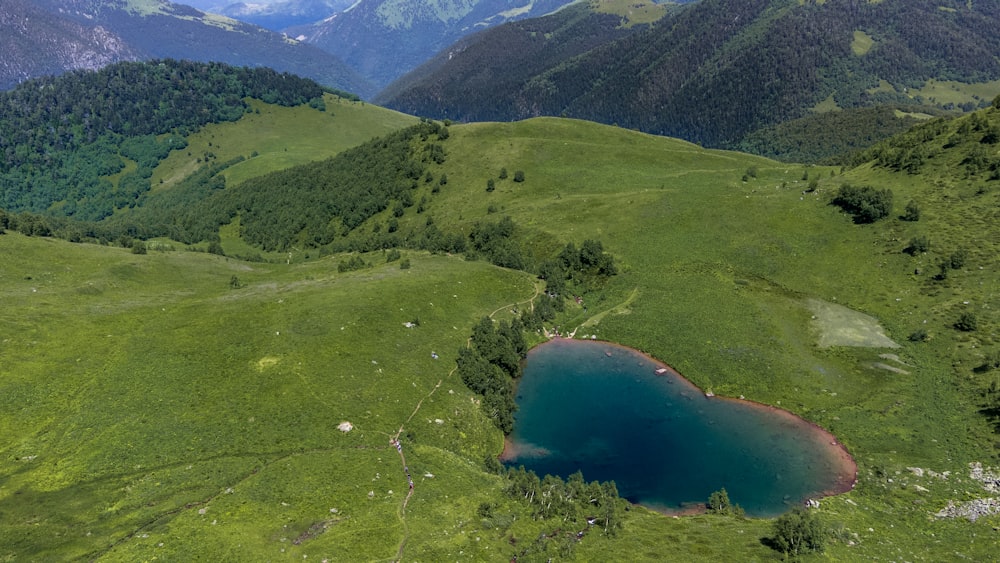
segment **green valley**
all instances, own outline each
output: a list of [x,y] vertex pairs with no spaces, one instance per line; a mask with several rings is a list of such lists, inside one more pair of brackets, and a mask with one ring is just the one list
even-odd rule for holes
[[[1000,240],[996,237],[999,98],[990,107],[956,119],[932,120],[872,148],[851,168],[791,164],[580,120],[540,118],[510,123],[451,124],[413,118],[326,93],[324,113],[308,106],[311,96],[286,107],[249,98],[239,117],[187,130],[185,145],[156,162],[148,194],[97,222],[54,216],[61,204],[0,213],[0,301],[0,558],[12,560],[317,560],[321,561],[780,560],[771,521],[716,513],[672,518],[635,505],[621,511],[619,529],[571,528],[567,517],[538,515],[495,466],[505,442],[480,396],[465,387],[455,363],[485,316],[507,324],[542,306],[562,308],[525,336],[531,345],[555,329],[631,346],[669,364],[704,390],[784,408],[830,431],[854,456],[860,468],[856,488],[811,508],[825,529],[826,551],[809,559],[931,561],[994,558],[1000,515],[989,510],[1000,464],[1000,316]],[[554,300],[549,265],[570,244],[590,248],[595,240],[615,260],[615,276],[572,275]],[[890,215],[870,223],[858,223],[832,203],[847,185],[892,191]],[[834,331],[862,332],[857,323],[883,337],[858,346],[827,338]],[[151,217],[170,225],[148,240],[138,229]],[[979,505],[976,521],[954,516]]]

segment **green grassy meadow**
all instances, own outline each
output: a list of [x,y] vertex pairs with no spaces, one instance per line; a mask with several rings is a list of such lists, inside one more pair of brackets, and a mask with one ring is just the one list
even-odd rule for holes
[[[123,249],[7,234],[0,236],[0,437],[0,560],[154,560],[505,561],[552,529],[503,494],[500,478],[483,471],[484,457],[501,453],[502,438],[451,369],[475,322],[485,314],[504,318],[537,295],[534,276],[452,256],[403,251],[411,269],[371,252],[371,269],[338,274],[339,255],[280,263],[249,263],[203,253],[176,251],[134,255]],[[910,177],[867,166],[852,170],[792,165],[581,121],[547,118],[515,123],[454,125],[444,146],[449,158],[431,171],[449,178],[421,215],[410,209],[400,220],[401,230],[432,218],[444,230],[468,232],[476,222],[512,216],[522,245],[538,255],[595,237],[615,256],[621,272],[604,287],[582,296],[587,310],[569,302],[559,328],[635,347],[671,365],[702,388],[785,408],[832,431],[859,462],[856,490],[821,501],[820,516],[832,531],[823,560],[994,560],[1000,519],[935,519],[946,503],[990,496],[969,475],[969,463],[998,466],[997,435],[980,413],[980,392],[996,374],[975,372],[985,351],[996,349],[1000,282],[994,224],[999,192],[932,175]],[[536,552],[519,560],[781,560],[763,541],[771,521],[708,515],[672,518],[634,506],[616,537],[590,533],[569,552]],[[242,122],[207,129],[182,152],[199,153],[200,142],[256,157],[228,170],[232,180],[300,162],[283,160],[285,143],[301,162],[328,148],[321,134],[276,133],[253,146]],[[900,348],[821,347],[810,300],[839,304],[874,317]],[[856,225],[828,201],[844,180],[892,188],[897,215],[911,198],[924,208],[921,221]],[[969,250],[968,264],[940,283],[931,279],[935,262],[960,247]],[[187,155],[174,154],[157,169],[154,179],[184,175]],[[408,502],[402,461],[388,440],[399,433],[416,488]],[[510,521],[499,527],[476,514],[483,502],[494,502]],[[915,257],[902,253],[911,236],[931,235],[931,251]],[[979,330],[962,334],[951,326],[968,309],[978,313]],[[903,373],[879,368],[885,353],[897,354]],[[525,182],[498,179],[500,168],[524,172]],[[923,327],[930,339],[912,343],[907,336]],[[232,230],[222,239],[228,250],[238,244]],[[335,118],[350,113],[327,100]],[[807,179],[819,178],[818,190],[806,192]]]
[[[248,99],[252,111],[238,121],[209,125],[187,138],[189,144],[186,149],[175,151],[157,167],[151,180],[154,188],[167,188],[194,171],[203,163],[210,159],[222,162],[241,156],[247,159],[225,170],[227,183],[233,185],[251,177],[330,157],[347,148],[417,122],[417,118],[387,109],[326,94],[323,99],[327,109],[321,112],[308,106],[284,107]],[[205,159],[207,153],[213,154],[214,158]]]

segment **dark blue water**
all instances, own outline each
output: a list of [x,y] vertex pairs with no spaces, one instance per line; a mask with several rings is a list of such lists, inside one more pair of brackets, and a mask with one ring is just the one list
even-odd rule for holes
[[788,413],[748,402],[708,397],[671,371],[659,376],[654,372],[663,365],[634,351],[606,343],[556,339],[530,351],[518,390],[516,423],[504,462],[511,466],[523,465],[539,474],[566,476],[581,470],[586,480],[614,480],[622,496],[654,509],[673,512],[704,504],[712,492],[725,487],[732,502],[740,504],[750,516],[777,515],[809,499],[850,489],[854,481],[855,465],[841,447],[831,444],[834,437]]

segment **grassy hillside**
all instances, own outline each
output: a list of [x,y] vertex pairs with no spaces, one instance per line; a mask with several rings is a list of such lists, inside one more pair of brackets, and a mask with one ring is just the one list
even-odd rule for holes
[[156,169],[151,179],[154,189],[170,187],[196,170],[205,160],[205,154],[212,153],[211,160],[224,162],[242,156],[248,159],[224,170],[227,184],[237,184],[248,178],[326,158],[376,137],[417,122],[414,117],[362,102],[348,100],[328,93],[324,97],[325,110],[321,112],[306,105],[290,108],[249,100],[252,111],[236,122],[210,125],[187,138],[188,146],[185,151],[174,151]]
[[[771,522],[710,515],[672,519],[636,507],[613,538],[590,531],[582,542],[559,542],[558,521],[538,521],[504,493],[501,479],[484,471],[483,459],[501,450],[502,438],[451,369],[473,323],[487,313],[508,320],[515,303],[524,309],[540,287],[534,276],[448,255],[403,251],[408,270],[379,251],[362,256],[372,267],[338,274],[339,255],[290,264],[251,264],[201,253],[160,252],[138,255],[119,249],[9,234],[0,236],[0,290],[7,314],[0,323],[0,510],[2,556],[29,559],[216,559],[443,560],[576,559],[779,560],[766,544]],[[619,265],[620,274],[583,296],[587,311],[570,302],[558,325],[638,348],[668,363],[703,388],[784,407],[831,430],[859,461],[859,482],[854,492],[823,500],[818,515],[831,531],[826,552],[831,560],[988,560],[994,557],[997,515],[974,522],[933,516],[949,503],[992,496],[970,474],[969,463],[999,464],[995,423],[979,412],[994,403],[998,372],[981,369],[987,354],[997,352],[996,180],[989,180],[997,145],[983,142],[1000,116],[994,108],[947,150],[927,153],[915,174],[891,169],[893,149],[945,146],[964,122],[937,122],[936,129],[879,149],[872,162],[853,170],[798,166],[574,120],[549,119],[453,126],[442,143],[448,159],[427,164],[426,173],[449,178],[436,194],[398,216],[399,233],[432,223],[445,231],[467,233],[477,224],[510,216],[525,255],[550,256],[571,240],[600,239]],[[844,181],[894,190],[895,211],[881,222],[860,226],[829,202]],[[858,318],[838,305],[872,316],[899,348],[819,346]],[[965,265],[934,280],[938,262],[965,248]],[[975,313],[977,330],[963,332],[954,327],[963,313]],[[902,252],[920,234],[932,241],[926,253]],[[911,199],[922,209],[916,222],[897,218]],[[359,228],[370,232],[393,216],[387,208]],[[982,149],[985,169],[972,171],[962,160]],[[404,462],[417,481],[407,501]],[[387,442],[400,432],[405,462]]]

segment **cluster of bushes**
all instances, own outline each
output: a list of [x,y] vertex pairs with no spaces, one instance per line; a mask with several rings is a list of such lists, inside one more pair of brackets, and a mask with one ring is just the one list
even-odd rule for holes
[[514,237],[515,229],[514,223],[510,217],[505,217],[497,223],[478,222],[470,232],[469,239],[471,249],[476,253],[483,256],[493,264],[503,267],[522,270],[526,269],[526,261],[517,242]]
[[855,223],[872,223],[889,216],[892,211],[893,194],[891,190],[887,189],[880,190],[870,186],[853,186],[849,184],[843,184],[831,202],[852,215]]
[[533,515],[537,519],[557,518],[564,522],[584,526],[591,522],[610,534],[614,534],[621,526],[621,512],[625,504],[620,497],[615,482],[585,482],[582,473],[578,471],[564,480],[548,475],[541,479],[532,471],[526,471],[523,466],[516,469],[510,469],[507,473],[506,491],[510,496],[522,500],[531,506]]
[[338,264],[338,272],[342,273],[360,270],[371,266],[367,263],[359,255],[355,255],[346,260],[341,260]]
[[[622,519],[629,506],[628,502],[621,498],[614,482],[587,482],[579,471],[564,479],[549,474],[540,479],[536,473],[523,467],[505,468],[495,457],[487,457],[487,468],[505,478],[504,492],[518,503],[527,507],[533,520],[553,520],[556,528],[540,535],[532,541],[525,541],[511,534],[509,543],[517,548],[509,560],[535,560],[550,559],[554,555],[565,558],[571,555],[576,544],[589,534],[597,532],[613,537],[622,526]],[[476,513],[483,529],[497,529],[504,534],[516,521],[518,513],[505,511],[497,502],[481,502]]]
[[482,396],[482,409],[498,428],[508,435],[513,430],[513,414],[516,409],[514,397],[514,382],[521,374],[521,361],[526,357],[527,347],[523,333],[523,325],[517,317],[509,323],[505,321],[496,322],[485,316],[474,328],[468,347],[460,348],[457,363],[458,373],[464,383],[474,392]]

